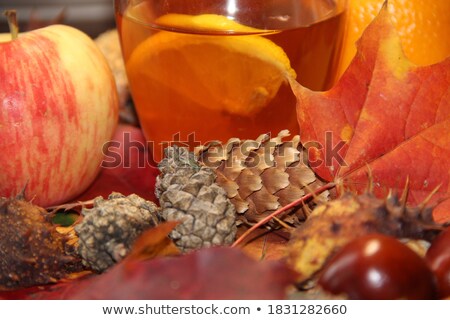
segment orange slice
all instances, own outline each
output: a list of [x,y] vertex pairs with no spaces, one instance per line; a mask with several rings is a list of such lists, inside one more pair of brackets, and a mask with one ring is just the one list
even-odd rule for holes
[[[282,83],[297,76],[291,67],[289,60],[283,49],[271,41],[261,36],[265,31],[242,25],[223,16],[207,14],[195,16],[171,14],[159,18],[157,22],[161,26],[198,32],[203,34],[190,34],[179,32],[160,31],[148,38],[135,49],[126,63],[129,78],[141,79],[132,86],[133,98],[137,100],[148,100],[154,88],[169,88],[174,92],[173,97],[178,97],[178,101],[174,98],[171,103],[183,104],[186,100],[207,109],[247,116],[264,108],[277,93]],[[239,33],[244,35],[226,35],[227,32]],[[219,35],[211,35],[211,32],[222,33]]]

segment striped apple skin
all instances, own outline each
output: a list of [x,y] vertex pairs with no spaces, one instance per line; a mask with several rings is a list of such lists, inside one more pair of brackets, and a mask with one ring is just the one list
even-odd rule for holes
[[55,25],[20,35],[18,39],[0,43],[0,196],[7,197],[15,196],[24,190],[26,198],[41,206],[60,204],[73,198],[84,191],[95,179],[103,158],[102,147],[113,135],[118,119],[118,99],[114,79],[105,59],[92,40],[79,30],[64,25]]

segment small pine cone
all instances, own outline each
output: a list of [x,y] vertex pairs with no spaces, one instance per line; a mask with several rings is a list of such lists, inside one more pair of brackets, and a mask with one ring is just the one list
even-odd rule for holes
[[97,197],[94,201],[94,205],[92,209],[83,208],[82,213],[84,217],[81,223],[74,227],[79,239],[77,251],[83,260],[83,264],[94,270],[101,272],[110,267],[117,262],[121,261],[128,253],[137,237],[145,230],[158,224],[158,209],[156,205],[149,201],[147,201],[134,194],[127,196],[117,193],[112,193],[106,200],[101,197]]
[[170,236],[181,251],[186,252],[204,247],[220,245],[228,245],[233,242],[237,231],[236,222],[236,216],[234,207],[227,197],[226,192],[214,182],[216,176],[211,168],[200,167],[186,149],[176,147],[166,148],[166,159],[161,162],[159,166],[161,173],[157,180],[157,193],[160,201],[162,218],[167,221],[180,221],[181,223],[171,232]]
[[[308,163],[307,151],[300,143],[300,136],[295,136],[289,141],[283,141],[284,138],[289,136],[289,132],[285,130],[279,133],[277,137],[271,139],[268,134],[261,135],[257,140],[248,140],[230,139],[225,145],[218,142],[211,143],[196,150],[199,162],[205,166],[214,168],[217,176],[216,183],[225,189],[231,201],[235,206],[240,219],[246,223],[253,224],[259,221],[278,209],[290,203],[315,190],[324,184],[313,172]],[[305,207],[301,206],[285,212],[283,216],[277,217],[296,226],[306,219]],[[325,191],[316,197],[321,201],[328,201],[329,192]],[[311,206],[314,205],[314,200],[307,204]]]

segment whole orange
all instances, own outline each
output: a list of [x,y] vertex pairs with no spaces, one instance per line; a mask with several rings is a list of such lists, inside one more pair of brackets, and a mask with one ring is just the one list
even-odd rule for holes
[[[414,63],[418,65],[426,65],[438,62],[450,55],[450,0],[388,0],[388,8],[394,25],[398,31],[402,42],[403,49],[407,57]],[[338,76],[340,76],[346,69],[356,53],[356,42],[360,37],[364,30],[379,12],[385,0],[349,0],[348,17],[343,43],[341,60],[338,69]]]

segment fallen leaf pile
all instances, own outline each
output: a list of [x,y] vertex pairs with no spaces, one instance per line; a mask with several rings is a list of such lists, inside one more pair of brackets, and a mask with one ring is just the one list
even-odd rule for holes
[[[38,280],[19,284],[20,290],[0,292],[1,299],[283,299],[289,297],[302,297],[293,285],[310,281],[337,250],[358,236],[376,232],[398,237],[430,240],[450,222],[450,57],[434,65],[417,67],[406,59],[385,7],[364,33],[358,43],[358,53],[338,83],[330,91],[314,92],[289,79],[297,101],[297,112],[301,138],[293,146],[284,148],[281,136],[275,137],[277,150],[285,148],[288,153],[270,153],[272,162],[286,160],[288,164],[281,167],[275,164],[265,178],[259,167],[248,168],[249,158],[257,156],[259,146],[269,141],[263,136],[255,147],[245,154],[239,153],[240,140],[227,144],[217,161],[215,169],[217,184],[221,185],[239,213],[245,216],[244,223],[238,228],[236,237],[247,236],[239,248],[216,247],[181,253],[168,236],[185,221],[161,223],[142,233],[125,257],[99,275],[88,269],[86,274],[48,274],[37,268]],[[137,127],[120,125],[112,144],[106,147],[105,165],[96,181],[78,200],[89,200],[99,196],[107,197],[111,193],[136,194],[147,200],[157,202],[154,192],[159,171],[152,162],[142,134]],[[290,168],[301,152],[308,155],[308,182],[293,185],[291,179],[298,179],[298,168]],[[294,200],[304,216],[294,221],[282,221],[283,206]],[[244,233],[250,221],[257,229],[261,214],[272,221],[248,236]],[[339,186],[328,194],[336,199],[326,202],[327,196],[313,194],[316,187]],[[306,194],[320,203],[313,211],[303,206],[301,197]],[[262,189],[263,204],[272,203],[274,207],[259,209],[252,197]],[[287,188],[297,195],[280,200]],[[123,156],[125,166],[116,166],[116,156]],[[209,151],[210,145],[199,153],[201,160]],[[4,273],[5,257],[1,256],[0,271]],[[233,164],[234,160],[244,160],[245,166]],[[275,180],[274,186],[268,187],[267,180]],[[2,254],[8,250],[0,243]],[[193,181],[188,188],[198,188]],[[43,278],[58,281],[55,285]],[[399,199],[394,195],[405,192]],[[73,226],[64,232],[73,232]],[[182,192],[185,185],[179,184]]]

